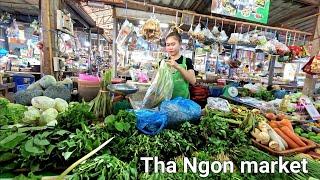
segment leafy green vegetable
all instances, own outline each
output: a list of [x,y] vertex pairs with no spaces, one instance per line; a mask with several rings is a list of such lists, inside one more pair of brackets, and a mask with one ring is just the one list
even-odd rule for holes
[[253,97],[258,98],[256,99],[267,101],[271,101],[275,99],[271,91],[267,91],[266,89],[261,89],[259,90],[253,94]]
[[10,102],[8,99],[1,97],[0,98],[0,109],[5,108]]
[[133,162],[126,163],[120,160],[114,156],[107,154],[103,154],[105,155],[98,156],[91,160],[89,160],[85,163],[80,165],[74,170],[73,171],[74,174],[71,179],[128,179],[126,180],[133,179],[137,179],[138,175],[138,174],[136,166],[136,162],[132,161]]
[[12,134],[8,136],[0,141],[0,151],[6,151],[10,149],[13,149],[14,148],[26,138],[27,138],[27,134],[25,133],[15,133],[13,134]]
[[112,110],[114,114],[119,114],[117,113],[121,110],[125,110],[133,108],[132,107],[130,103],[127,99],[126,99],[119,101],[113,104],[113,110]]
[[70,104],[69,108],[64,112],[59,114],[57,118],[58,123],[57,127],[61,129],[66,129],[71,131],[75,131],[77,129],[81,129],[82,127],[82,125],[84,125],[88,126],[92,121],[96,119],[96,118],[93,113],[89,111],[90,107],[87,103],[83,102],[84,103],[78,103]]
[[22,122],[23,116],[24,118],[24,113],[27,109],[26,107],[20,104],[6,103],[8,102],[4,100],[2,101],[3,105],[5,104],[7,105],[2,108],[1,107],[0,116],[0,124],[3,125],[18,124],[16,123]]

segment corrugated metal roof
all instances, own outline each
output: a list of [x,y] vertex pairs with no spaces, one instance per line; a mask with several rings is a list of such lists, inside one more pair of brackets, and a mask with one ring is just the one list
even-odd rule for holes
[[[270,8],[268,25],[276,26],[280,26],[288,28],[295,29],[312,33],[314,33],[314,28],[316,24],[316,17],[311,18],[303,22],[293,23],[289,24],[291,21],[317,13],[318,9],[317,6],[311,4],[304,0],[272,0]],[[147,3],[184,10],[194,11],[201,14],[211,14],[211,0],[148,0],[138,0],[138,1]]]

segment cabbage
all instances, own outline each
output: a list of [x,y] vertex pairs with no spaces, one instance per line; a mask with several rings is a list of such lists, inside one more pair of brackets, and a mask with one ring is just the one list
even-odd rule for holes
[[28,86],[27,90],[43,90],[41,86],[39,81],[38,81],[34,83],[32,83],[32,84]]
[[68,103],[64,100],[60,98],[57,98],[53,101],[55,101],[55,109],[59,112],[64,112],[68,107]]
[[39,97],[34,97],[31,101],[32,106],[40,109],[46,110],[50,108],[54,108],[55,107],[55,103],[54,99],[44,96],[37,96]]
[[41,87],[45,89],[51,86],[56,84],[57,82],[55,78],[53,76],[49,75],[47,75],[43,76],[39,81],[39,85],[40,83]]
[[53,108],[50,108],[46,110],[41,114],[40,121],[40,125],[46,125],[52,121],[55,121],[58,115],[58,111],[57,110]]
[[40,116],[40,112],[39,109],[38,109],[34,107],[30,106],[29,108],[28,106],[28,111],[24,112],[24,117],[22,121],[25,123],[30,124],[36,124],[36,121],[39,120]]

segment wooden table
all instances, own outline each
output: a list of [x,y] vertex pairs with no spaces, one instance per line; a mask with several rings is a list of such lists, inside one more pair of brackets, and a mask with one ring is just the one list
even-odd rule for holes
[[3,97],[7,97],[8,93],[8,86],[3,84],[0,84],[0,93],[1,93]]

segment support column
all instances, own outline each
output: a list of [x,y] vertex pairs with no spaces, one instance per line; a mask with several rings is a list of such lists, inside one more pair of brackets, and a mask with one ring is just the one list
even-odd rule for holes
[[[316,82],[317,80],[314,76],[310,75],[306,75],[306,78],[304,82],[303,93],[304,94],[308,96],[312,96],[314,94]],[[313,56],[317,55],[320,49],[320,39],[319,41],[320,33],[320,16],[318,16],[316,25],[315,32],[312,44],[312,49],[311,56]],[[319,8],[319,13],[320,11],[320,6]]]
[[118,33],[118,21],[116,17],[116,10],[117,9],[113,8],[113,41],[112,58],[113,73],[114,77],[117,77],[117,46],[116,41]]
[[56,10],[60,9],[61,5],[61,0],[40,0],[41,19],[42,29],[42,33],[43,51],[41,57],[41,73],[49,75],[53,75],[53,57],[56,56],[56,37],[55,33],[56,25]]

